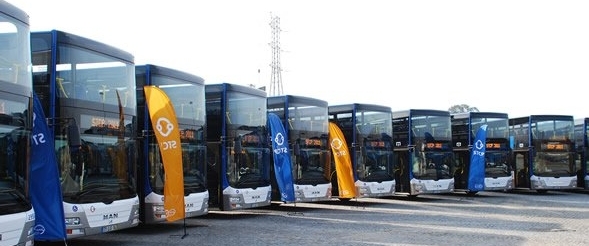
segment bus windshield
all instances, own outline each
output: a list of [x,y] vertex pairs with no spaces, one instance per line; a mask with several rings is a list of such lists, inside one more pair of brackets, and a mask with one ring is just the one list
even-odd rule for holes
[[270,183],[268,166],[270,162],[270,148],[268,148],[266,132],[267,107],[266,98],[235,92],[228,92],[228,101],[226,114],[228,130],[228,135],[233,141],[233,145],[228,145],[227,150],[230,154],[227,169],[228,180],[231,186],[236,188],[259,187]]

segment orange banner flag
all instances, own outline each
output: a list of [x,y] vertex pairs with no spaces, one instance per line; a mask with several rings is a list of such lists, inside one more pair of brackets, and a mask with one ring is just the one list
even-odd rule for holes
[[339,193],[339,198],[352,198],[356,197],[356,190],[351,159],[349,154],[349,150],[344,136],[342,132],[338,126],[335,123],[331,122],[329,124],[329,139],[335,162],[337,178]]
[[164,206],[167,221],[173,221],[185,218],[184,186],[182,160],[182,153],[179,127],[176,119],[176,115],[172,104],[165,92],[154,86],[144,86],[144,91],[151,121],[156,137],[162,157],[165,175],[164,192]]

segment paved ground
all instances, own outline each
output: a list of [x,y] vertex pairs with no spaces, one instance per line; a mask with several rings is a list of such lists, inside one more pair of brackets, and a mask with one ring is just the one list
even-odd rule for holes
[[[412,199],[402,196],[377,199],[361,199],[343,202],[337,200],[321,203],[276,204],[271,207],[233,212],[211,211],[208,215],[177,222],[145,226],[67,241],[67,245],[77,246],[112,245],[314,245],[589,245],[589,192],[550,192],[543,194],[527,191],[507,192],[482,192],[473,197],[461,193],[437,195],[425,195]],[[63,245],[64,243],[47,243],[37,242],[36,245]]]

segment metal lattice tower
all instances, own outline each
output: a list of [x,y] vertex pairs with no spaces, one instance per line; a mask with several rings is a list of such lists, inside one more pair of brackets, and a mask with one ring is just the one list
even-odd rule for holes
[[271,67],[271,75],[269,91],[269,96],[278,96],[283,94],[283,90],[281,72],[282,70],[280,60],[281,49],[280,44],[280,31],[281,33],[280,24],[280,18],[277,16],[271,16],[271,20],[270,24],[272,31],[272,40],[270,44],[272,51],[272,61],[270,65]]

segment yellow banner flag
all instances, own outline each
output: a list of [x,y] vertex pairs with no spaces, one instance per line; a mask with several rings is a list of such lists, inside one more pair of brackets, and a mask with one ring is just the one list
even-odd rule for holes
[[329,139],[335,162],[337,178],[339,193],[339,198],[352,198],[356,197],[356,189],[354,180],[352,164],[347,144],[344,136],[342,132],[338,126],[335,123],[331,122],[329,124]]
[[154,86],[143,86],[152,125],[159,147],[162,158],[165,173],[164,192],[164,206],[167,221],[173,221],[185,218],[184,186],[182,160],[182,153],[179,127],[176,119],[176,115],[172,104],[165,92]]

